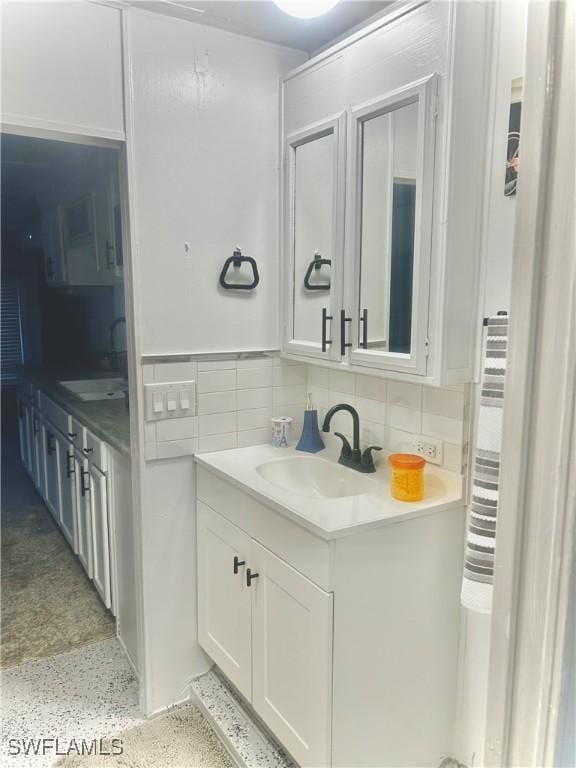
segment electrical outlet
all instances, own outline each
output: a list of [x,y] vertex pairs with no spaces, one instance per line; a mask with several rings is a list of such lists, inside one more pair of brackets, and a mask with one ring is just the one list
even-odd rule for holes
[[443,458],[443,442],[427,436],[418,436],[414,438],[413,448],[415,453],[421,456],[431,463],[441,465]]

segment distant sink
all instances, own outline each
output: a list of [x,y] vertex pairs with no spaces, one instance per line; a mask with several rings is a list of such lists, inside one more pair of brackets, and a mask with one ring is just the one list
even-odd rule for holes
[[276,485],[292,492],[312,498],[340,498],[356,496],[371,493],[378,493],[379,485],[368,477],[356,471],[322,459],[307,456],[289,458],[266,462],[257,466],[256,470],[262,478]]
[[63,381],[59,382],[62,387],[70,392],[83,401],[93,401],[119,399],[123,399],[128,389],[128,385],[126,381],[120,378],[101,378],[99,379],[89,379],[70,381]]

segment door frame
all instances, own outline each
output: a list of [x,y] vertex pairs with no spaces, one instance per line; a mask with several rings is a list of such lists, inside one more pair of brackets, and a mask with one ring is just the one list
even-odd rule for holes
[[576,533],[576,363],[573,352],[576,345],[576,265],[574,261],[574,178],[569,169],[574,167],[574,7],[567,3],[548,0],[529,3],[523,115],[522,154],[514,249],[506,405],[504,417],[498,536],[492,620],[485,754],[486,766],[554,766],[562,703],[562,670],[570,594],[570,576],[574,563],[573,541]]
[[[138,293],[135,287],[135,249],[132,244],[136,242],[135,224],[129,211],[134,210],[133,187],[128,181],[134,177],[133,170],[134,159],[128,147],[125,134],[110,136],[106,133],[81,133],[82,127],[63,124],[50,127],[32,120],[13,121],[5,118],[0,125],[0,133],[112,149],[118,151],[118,159],[122,230],[124,290],[128,370],[129,380],[132,507],[132,530],[135,547],[135,568],[137,641],[139,664],[139,699],[142,710],[146,711],[147,691],[151,675],[145,652],[143,593],[144,587],[142,557],[141,480],[144,464],[143,450],[144,442],[144,423],[140,416],[143,410],[142,396],[143,388],[142,369],[138,362],[142,354],[137,320],[140,305]],[[120,9],[124,50],[126,50],[126,9]],[[125,88],[124,98],[125,108],[131,97]]]

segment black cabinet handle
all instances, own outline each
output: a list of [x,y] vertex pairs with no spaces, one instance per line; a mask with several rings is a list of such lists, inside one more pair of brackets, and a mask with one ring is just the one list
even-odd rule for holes
[[82,451],[85,455],[88,455],[93,452],[94,449],[91,447],[89,448],[83,448]]
[[67,454],[67,478],[71,478],[71,475],[75,474],[74,459],[74,455],[72,454]]
[[68,432],[67,434],[69,438],[73,440],[77,437],[77,433],[73,432]]
[[253,573],[249,567],[246,571],[246,582],[248,587],[252,586],[251,585],[252,580],[253,580],[259,577],[259,573]]
[[244,560],[240,561],[238,557],[239,556],[234,556],[233,565],[233,570],[234,574],[238,574],[239,570],[239,567],[245,565],[245,561]]
[[322,343],[322,352],[327,352],[327,346],[332,345],[332,340],[327,338],[327,321],[333,319],[333,317],[327,314],[327,309],[323,307],[322,312],[322,337],[321,335]]
[[34,436],[38,435],[38,431],[39,420],[38,418],[35,414],[33,417],[33,434]]
[[341,352],[341,356],[345,356],[346,348],[353,346],[351,342],[346,342],[346,324],[351,322],[352,317],[346,317],[345,309],[342,309],[340,313],[340,336]]
[[83,498],[90,490],[90,483],[88,478],[88,482],[87,487],[84,483],[84,479],[87,475],[89,479],[89,474],[90,474],[88,470],[82,469],[81,472],[81,494]]
[[54,434],[48,430],[47,433],[47,442],[46,444],[47,448],[47,452],[49,456],[53,454],[55,450],[54,438]]
[[24,419],[24,406],[22,401],[19,401],[18,406],[19,404],[19,415],[20,419]]
[[360,322],[363,324],[362,331],[362,340],[360,344],[364,349],[368,349],[368,310],[364,309],[360,318]]

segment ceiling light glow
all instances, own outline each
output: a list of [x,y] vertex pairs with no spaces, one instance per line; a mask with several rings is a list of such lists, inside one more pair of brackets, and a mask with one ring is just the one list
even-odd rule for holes
[[323,15],[332,9],[340,0],[274,0],[276,5],[287,14],[300,18],[314,18]]

